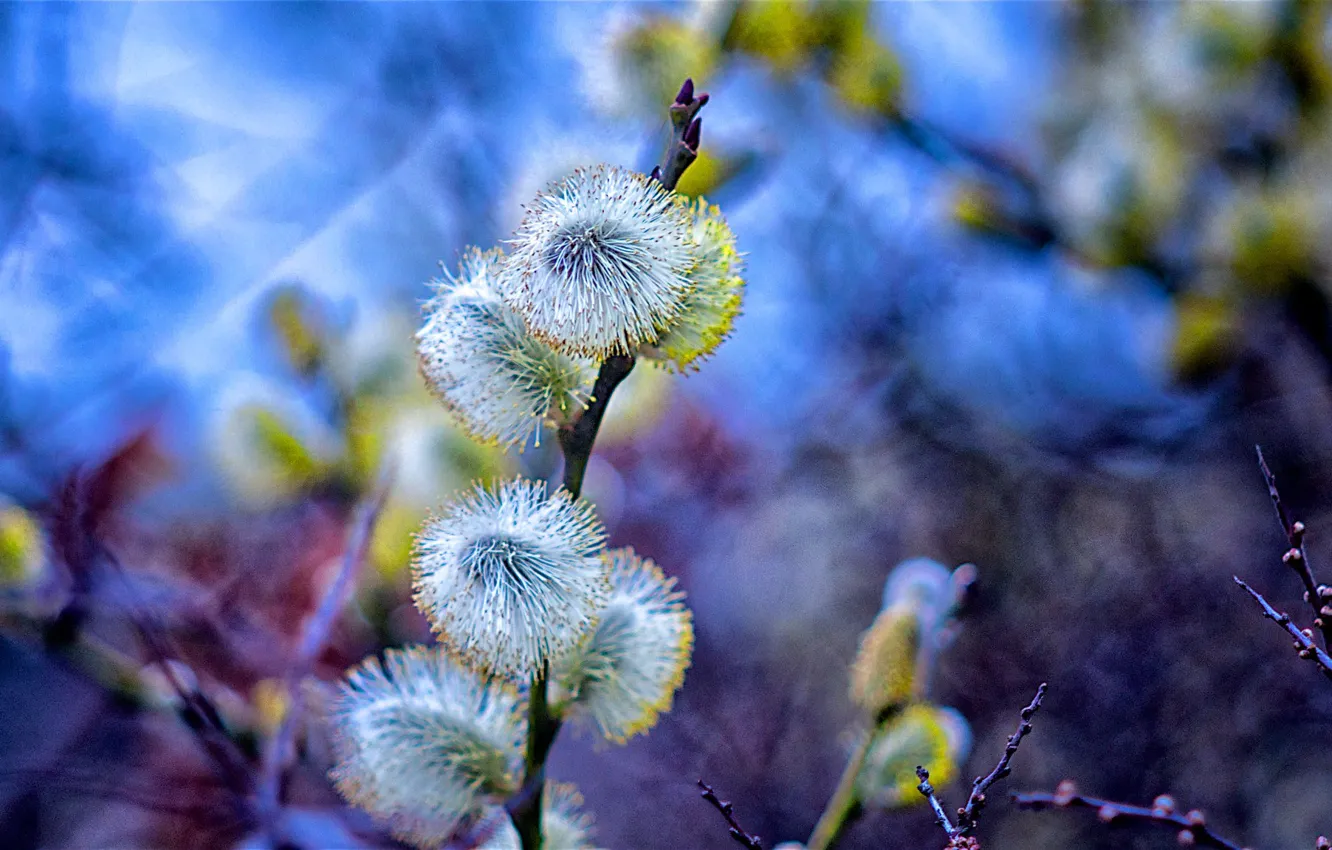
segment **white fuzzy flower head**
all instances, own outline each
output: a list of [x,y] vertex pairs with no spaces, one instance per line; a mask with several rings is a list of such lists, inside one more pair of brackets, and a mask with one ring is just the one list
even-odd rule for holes
[[672,324],[691,285],[688,275],[694,264],[688,213],[680,198],[641,174],[610,165],[578,170],[537,197],[512,241],[511,255],[499,277],[499,291],[507,303],[523,317],[531,333],[559,350],[572,355],[600,358],[633,352],[639,344],[653,341]]
[[386,651],[383,664],[373,656],[348,673],[329,709],[337,760],[331,775],[342,796],[387,823],[396,837],[417,847],[434,848],[446,841],[464,819],[478,814],[484,806],[513,793],[518,787],[525,731],[516,695],[496,682],[484,682],[460,667],[437,647]]
[[619,743],[652,727],[661,713],[668,710],[690,660],[693,643],[692,617],[673,578],[666,578],[652,561],[641,558],[627,548],[609,551],[602,556],[610,566],[611,594],[597,627],[583,644],[556,664],[551,679],[551,702],[569,717],[582,720],[609,740]]
[[504,259],[500,251],[481,252],[473,247],[463,255],[457,274],[436,282],[437,294],[426,306],[426,323],[416,335],[420,370],[426,383],[475,440],[509,446],[526,441],[545,419],[561,423],[582,407],[592,378],[590,364],[561,354],[528,333],[520,317],[501,300],[493,285]]
[[597,555],[606,535],[590,504],[561,490],[547,498],[545,483],[517,479],[490,491],[480,487],[446,506],[441,514],[429,520],[416,538],[413,557],[414,601],[431,622],[445,647],[478,672],[527,678],[544,662],[573,648],[593,627],[607,596],[607,566]]
[[[588,841],[593,819],[582,810],[583,798],[572,784],[547,782],[545,786],[542,820],[543,847],[553,850],[590,850],[594,846]],[[494,813],[495,830],[489,839],[479,846],[477,850],[521,850],[520,838],[507,813],[501,809]]]
[[697,262],[689,274],[693,287],[684,299],[680,313],[668,330],[644,353],[659,359],[679,372],[697,368],[697,363],[711,354],[729,334],[736,318],[741,310],[745,282],[741,276],[744,261],[735,248],[735,237],[718,208],[700,197],[688,207],[691,218],[690,236]]

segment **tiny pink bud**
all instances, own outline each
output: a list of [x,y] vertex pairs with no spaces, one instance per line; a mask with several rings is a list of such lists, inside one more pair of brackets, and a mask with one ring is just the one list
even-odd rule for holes
[[1054,805],[1065,806],[1069,805],[1077,794],[1077,789],[1075,783],[1071,780],[1065,779],[1059,783],[1053,796]]
[[1155,798],[1153,805],[1154,814],[1160,816],[1174,814],[1176,803],[1173,797],[1167,794],[1162,794]]

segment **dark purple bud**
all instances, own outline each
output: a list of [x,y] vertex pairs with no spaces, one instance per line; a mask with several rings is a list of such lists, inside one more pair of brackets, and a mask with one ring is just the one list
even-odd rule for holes
[[698,95],[697,102],[699,107],[701,107],[707,103],[711,95],[705,92]]
[[695,118],[693,119],[684,132],[682,140],[686,147],[693,151],[697,152],[701,137],[701,118]]
[[684,82],[675,100],[675,104],[688,105],[694,100],[694,84],[692,78],[687,78]]
[[655,166],[649,176],[649,179],[661,182],[662,174],[660,166]]

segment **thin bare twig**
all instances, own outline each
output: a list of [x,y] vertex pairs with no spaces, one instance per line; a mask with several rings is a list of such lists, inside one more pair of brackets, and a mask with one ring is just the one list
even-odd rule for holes
[[955,833],[955,828],[948,815],[934,788],[930,782],[930,773],[922,766],[917,766],[916,772],[919,782],[917,789],[926,799],[934,814],[937,822],[942,829],[952,838]]
[[1332,651],[1332,610],[1329,606],[1332,592],[1316,580],[1309,559],[1305,540],[1306,528],[1303,522],[1292,519],[1279,494],[1274,475],[1267,464],[1260,446],[1255,446],[1259,465],[1279,521],[1286,536],[1289,547],[1282,560],[1298,575],[1304,588],[1304,598],[1313,611],[1315,627],[1321,632],[1325,650]]
[[1012,795],[1013,802],[1019,808],[1032,811],[1081,808],[1094,810],[1102,822],[1112,825],[1120,823],[1141,822],[1155,823],[1179,829],[1178,840],[1181,845],[1212,848],[1223,850],[1246,850],[1239,845],[1214,833],[1207,825],[1203,812],[1192,810],[1183,813],[1179,811],[1173,798],[1168,795],[1159,795],[1150,807],[1140,807],[1079,794],[1073,781],[1065,780],[1059,784],[1054,793],[1020,793]]
[[1238,577],[1234,577],[1234,581],[1252,596],[1262,608],[1265,617],[1282,626],[1294,641],[1294,647],[1300,657],[1315,662],[1326,679],[1332,680],[1332,657],[1313,642],[1311,632],[1299,629],[1287,614],[1275,610],[1262,595]]
[[986,801],[985,793],[995,782],[1008,776],[1011,772],[1010,763],[1021,742],[1032,730],[1031,720],[1040,707],[1047,690],[1047,683],[1041,683],[1032,701],[1020,713],[1020,722],[1014,733],[1009,737],[1004,752],[996,765],[988,775],[975,778],[966,806],[958,813],[958,829],[960,834],[968,835],[974,827],[979,813]]
[[284,678],[284,689],[287,705],[277,728],[267,742],[261,765],[257,793],[258,809],[270,829],[275,827],[281,806],[281,790],[283,775],[291,757],[296,726],[303,709],[302,681],[310,674],[316,657],[325,644],[338,614],[344,606],[369,549],[373,529],[386,501],[392,478],[392,471],[386,465],[380,472],[375,488],[357,511],[338,571],[328,586],[317,608],[305,626],[297,652]]
[[734,841],[751,850],[762,850],[762,844],[760,839],[744,830],[735,819],[732,802],[720,800],[713,788],[700,778],[697,783],[701,791],[701,797],[719,811],[725,819],[728,825],[730,835]]
[[1004,751],[996,765],[987,775],[978,777],[973,781],[972,789],[965,806],[958,810],[956,824],[950,822],[945,809],[929,780],[929,772],[922,766],[918,766],[916,771],[919,782],[917,789],[927,800],[935,814],[936,820],[949,836],[949,848],[960,848],[977,846],[970,836],[977,823],[979,813],[986,801],[986,793],[993,784],[1011,773],[1010,763],[1022,741],[1033,729],[1031,719],[1040,708],[1048,687],[1046,683],[1041,683],[1033,699],[1020,713],[1021,720],[1016,730],[1009,738]]

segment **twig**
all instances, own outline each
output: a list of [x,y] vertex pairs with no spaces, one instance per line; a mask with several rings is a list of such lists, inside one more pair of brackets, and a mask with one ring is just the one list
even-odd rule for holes
[[751,850],[761,850],[762,844],[760,839],[744,830],[734,817],[734,810],[731,802],[720,800],[713,788],[700,778],[696,783],[701,790],[701,797],[720,812],[728,824],[730,836],[738,843]]
[[926,799],[931,808],[940,827],[952,838],[955,833],[955,828],[950,820],[944,807],[930,781],[929,771],[922,766],[917,766],[916,772],[919,782],[917,789]]
[[995,782],[1008,776],[1011,772],[1010,763],[1021,742],[1032,730],[1031,720],[1040,707],[1047,690],[1047,683],[1042,683],[1030,704],[1020,712],[1020,724],[1009,738],[1003,754],[998,762],[987,776],[975,778],[966,806],[958,814],[958,833],[968,836],[975,825],[979,812],[986,803],[985,793]]
[[381,471],[374,490],[358,509],[340,566],[305,628],[296,654],[284,678],[287,707],[275,731],[269,738],[263,754],[257,791],[257,808],[269,829],[275,829],[281,806],[281,791],[283,775],[291,757],[296,725],[302,711],[304,701],[300,683],[309,675],[316,657],[325,644],[338,614],[344,606],[369,549],[373,529],[386,501],[392,478],[390,468],[386,465]]
[[[544,664],[530,682],[528,705],[528,735],[524,755],[525,769],[523,786],[507,803],[506,808],[519,835],[522,850],[540,850],[543,842],[542,819],[546,759],[561,727],[561,719],[550,712],[546,695],[548,670]],[[614,391],[635,367],[635,357],[627,354],[610,356],[601,364],[589,403],[573,422],[561,426],[557,435],[564,460],[563,487],[573,498],[580,496],[586,469],[598,432]],[[669,190],[673,190],[686,169],[695,161],[701,137],[701,120],[696,115],[710,98],[705,92],[695,96],[693,79],[686,79],[669,111],[672,124],[672,138],[661,165],[654,168],[650,177]]]
[[935,814],[936,820],[949,837],[949,848],[969,848],[978,846],[970,836],[976,825],[979,813],[986,801],[985,793],[993,784],[1011,773],[1010,763],[1021,742],[1032,730],[1031,720],[1040,707],[1047,690],[1047,684],[1042,682],[1030,704],[1020,712],[1021,720],[1016,730],[1009,738],[1003,754],[990,773],[973,781],[972,789],[965,806],[958,810],[956,824],[950,822],[945,809],[929,780],[929,772],[922,766],[918,766],[916,771],[919,782],[917,789],[928,801]]
[[672,126],[672,139],[669,145],[662,165],[655,168],[650,176],[658,181],[667,189],[675,189],[681,176],[696,159],[701,137],[701,119],[696,115],[709,100],[708,93],[700,93],[696,96],[692,78],[685,80],[674,102],[669,109]]
[[1214,833],[1207,825],[1203,813],[1197,810],[1180,813],[1173,798],[1168,795],[1158,796],[1150,808],[1105,800],[1079,794],[1073,781],[1065,780],[1059,784],[1054,793],[1020,793],[1012,795],[1013,802],[1020,809],[1039,811],[1049,809],[1063,809],[1082,808],[1095,810],[1102,822],[1113,825],[1118,822],[1149,822],[1179,828],[1178,840],[1181,845],[1214,848],[1222,850],[1246,850],[1240,846]]
[[1300,657],[1315,662],[1326,679],[1332,680],[1332,657],[1313,642],[1311,632],[1299,629],[1287,614],[1275,610],[1263,596],[1238,577],[1234,577],[1234,581],[1252,596],[1262,608],[1265,617],[1282,626],[1294,641],[1294,646]]
[[1328,604],[1332,597],[1332,590],[1317,582],[1310,564],[1305,543],[1306,527],[1303,522],[1292,519],[1281,498],[1273,475],[1259,446],[1255,446],[1258,462],[1283,531],[1286,535],[1289,548],[1282,559],[1299,577],[1304,588],[1304,597],[1314,613],[1314,625],[1321,632],[1325,649],[1332,650],[1332,608]]

